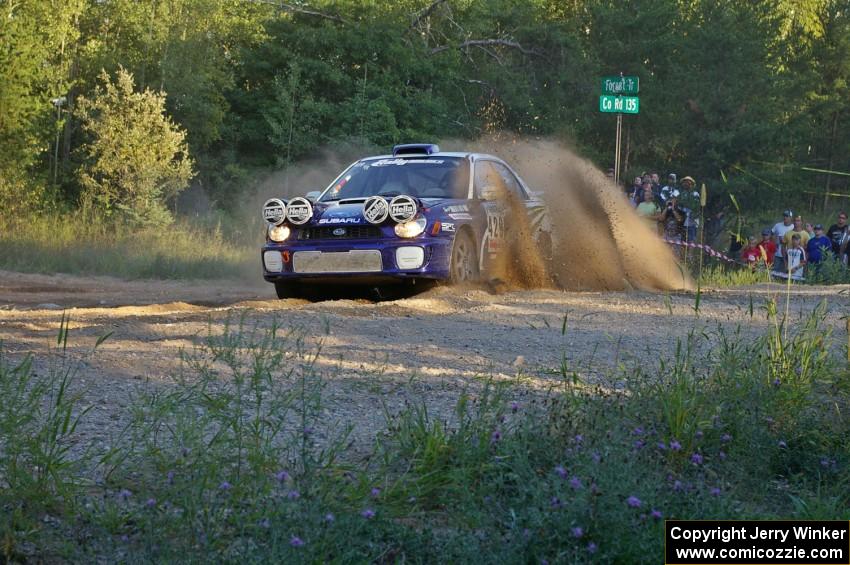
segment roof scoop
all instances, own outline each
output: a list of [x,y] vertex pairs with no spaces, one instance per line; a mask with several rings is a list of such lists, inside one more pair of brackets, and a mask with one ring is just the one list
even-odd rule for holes
[[439,146],[435,144],[403,144],[401,145],[395,145],[392,152],[393,156],[420,155],[429,155],[440,152]]

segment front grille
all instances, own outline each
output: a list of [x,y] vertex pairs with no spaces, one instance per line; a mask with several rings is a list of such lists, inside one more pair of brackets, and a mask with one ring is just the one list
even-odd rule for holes
[[[370,225],[346,225],[342,226],[327,226],[303,228],[298,231],[298,240],[309,240],[330,239],[334,240],[355,239],[376,239],[381,237],[381,231],[379,227]],[[345,230],[343,234],[337,235],[333,234],[335,230]]]

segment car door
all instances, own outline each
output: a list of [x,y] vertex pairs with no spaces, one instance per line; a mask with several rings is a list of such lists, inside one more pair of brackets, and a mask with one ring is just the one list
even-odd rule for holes
[[532,236],[539,243],[544,239],[550,239],[551,226],[546,207],[541,194],[529,191],[523,183],[510,167],[503,163],[498,162],[493,164],[502,177],[509,192],[515,196],[518,202],[524,203]]
[[505,242],[505,221],[508,214],[506,195],[508,188],[500,172],[496,167],[497,162],[487,159],[480,159],[475,161],[474,176],[474,186],[475,196],[481,204],[481,209],[484,215],[485,225],[479,247],[481,270],[488,269],[504,246]]

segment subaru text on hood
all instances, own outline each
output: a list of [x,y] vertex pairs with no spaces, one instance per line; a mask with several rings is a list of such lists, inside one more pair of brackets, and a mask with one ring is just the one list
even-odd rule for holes
[[491,155],[459,152],[442,152],[433,144],[396,145],[391,155],[364,158],[351,165],[322,192],[289,200],[272,198],[263,205],[262,216],[268,224],[262,258],[264,279],[275,284],[278,297],[285,298],[300,295],[304,289],[318,283],[381,284],[429,279],[456,283],[476,281],[493,267],[496,257],[504,250],[506,229],[513,220],[508,200],[520,203],[528,216],[531,234],[546,259],[552,254],[549,219],[540,196],[530,191],[519,177],[505,162]]

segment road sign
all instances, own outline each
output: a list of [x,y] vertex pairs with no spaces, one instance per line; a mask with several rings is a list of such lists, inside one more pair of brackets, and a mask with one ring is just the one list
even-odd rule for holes
[[600,112],[613,113],[639,114],[639,97],[601,95],[599,99],[599,108]]
[[639,77],[635,76],[610,76],[602,78],[602,94],[637,94],[639,91]]

